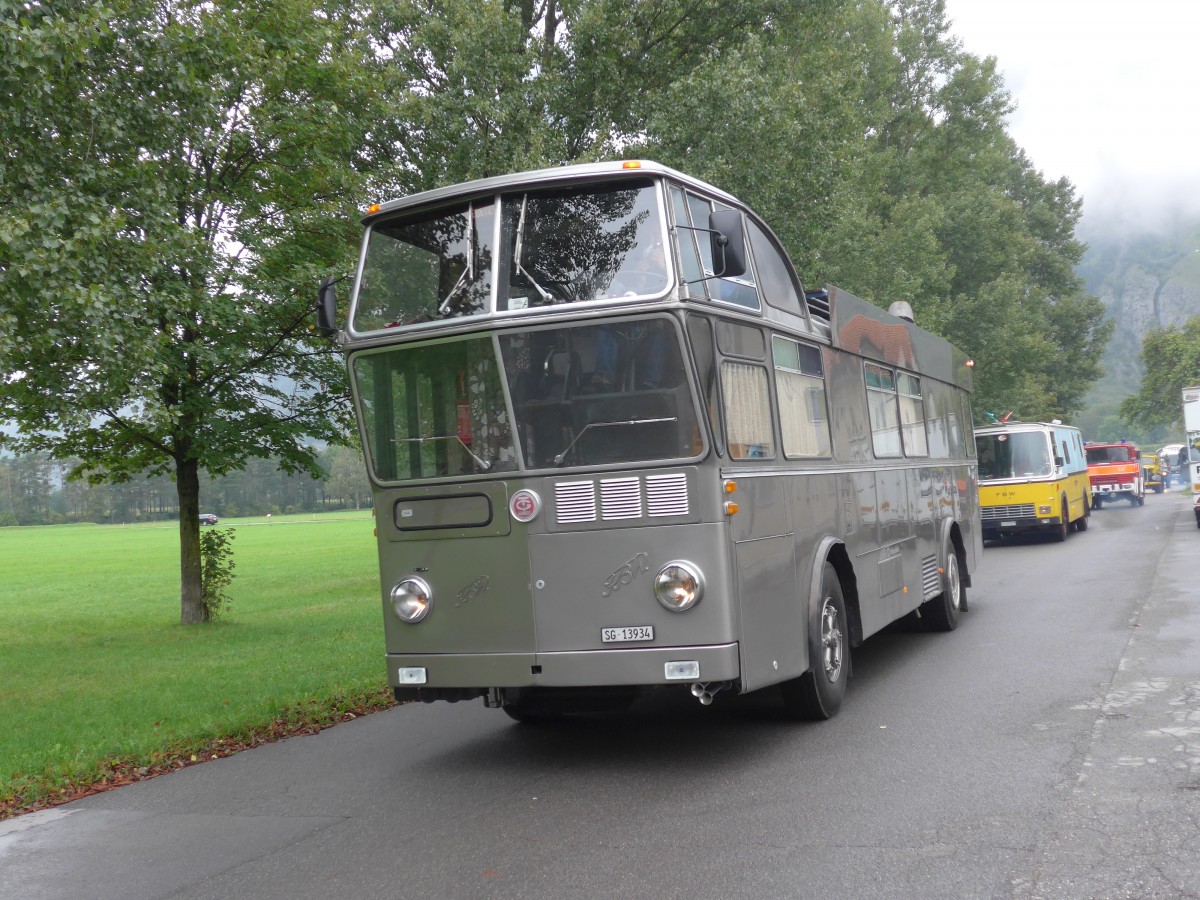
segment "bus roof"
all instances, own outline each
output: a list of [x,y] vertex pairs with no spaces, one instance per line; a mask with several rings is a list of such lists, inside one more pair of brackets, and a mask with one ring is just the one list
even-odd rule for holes
[[414,194],[373,206],[363,219],[365,225],[379,217],[407,209],[438,205],[449,200],[491,196],[519,186],[553,187],[578,183],[595,182],[643,177],[665,177],[706,193],[733,207],[745,208],[744,204],[731,195],[705,182],[666,166],[647,160],[628,160],[624,161],[578,164],[513,173],[465,182]]
[[990,434],[1008,431],[1054,429],[1065,429],[1073,431],[1079,431],[1079,427],[1059,422],[1021,421],[1011,421],[1005,422],[998,422],[975,426],[974,430],[976,434]]

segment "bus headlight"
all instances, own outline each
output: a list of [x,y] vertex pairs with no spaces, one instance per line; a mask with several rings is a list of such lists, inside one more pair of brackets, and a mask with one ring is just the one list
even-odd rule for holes
[[658,601],[667,609],[674,612],[681,612],[692,608],[702,600],[704,586],[703,577],[698,567],[686,561],[672,561],[661,569],[654,581],[654,593]]
[[392,588],[390,595],[394,611],[401,620],[410,624],[420,622],[428,614],[432,601],[432,592],[429,586],[423,579],[413,577],[403,579]]

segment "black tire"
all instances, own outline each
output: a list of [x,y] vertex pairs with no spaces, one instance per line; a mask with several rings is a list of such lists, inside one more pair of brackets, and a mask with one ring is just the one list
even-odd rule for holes
[[957,626],[959,612],[966,609],[965,587],[962,582],[958,556],[952,544],[947,547],[943,577],[943,590],[941,594],[923,603],[920,608],[922,619],[931,631],[952,632]]
[[850,668],[849,624],[840,580],[832,564],[826,563],[823,570],[819,611],[809,625],[808,635],[810,671],[781,685],[781,693],[786,710],[796,718],[812,721],[828,720],[837,714],[844,699]]
[[1097,510],[1101,509],[1102,505],[1102,500],[1101,496],[1097,495],[1093,500],[1092,509]]
[[1052,533],[1052,540],[1056,542],[1064,542],[1067,538],[1070,528],[1069,509],[1065,500],[1063,500],[1060,512],[1060,522],[1056,528]]
[[1083,532],[1088,529],[1090,516],[1090,510],[1086,495],[1085,495],[1083,499],[1084,514],[1080,519],[1075,522],[1075,527],[1077,532]]
[[1135,497],[1134,500],[1135,505],[1140,507],[1144,506],[1145,500],[1144,494]]

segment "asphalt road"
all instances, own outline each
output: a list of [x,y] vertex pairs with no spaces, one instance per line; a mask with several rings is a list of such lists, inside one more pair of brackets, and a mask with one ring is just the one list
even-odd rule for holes
[[17,898],[450,898],[1013,897],[1021,898],[1200,897],[1200,537],[1186,496],[1150,496],[1142,509],[1116,504],[1093,514],[1091,529],[1060,544],[1016,540],[987,548],[958,631],[946,635],[894,628],[857,649],[847,702],[838,718],[815,726],[783,720],[772,696],[720,697],[707,709],[688,696],[658,696],[639,703],[627,716],[546,727],[521,726],[479,704],[411,705],[0,823],[0,896]]

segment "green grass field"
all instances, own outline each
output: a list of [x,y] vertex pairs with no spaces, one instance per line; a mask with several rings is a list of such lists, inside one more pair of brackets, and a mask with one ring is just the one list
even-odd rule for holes
[[117,765],[148,766],[210,746],[215,740],[260,734],[281,717],[329,721],[331,713],[382,697],[386,683],[373,521],[367,512],[221,521],[220,528],[233,528],[234,581],[227,592],[231,602],[222,619],[202,625],[180,626],[178,525],[14,527],[0,529],[0,813],[49,798],[65,789],[103,779]]

